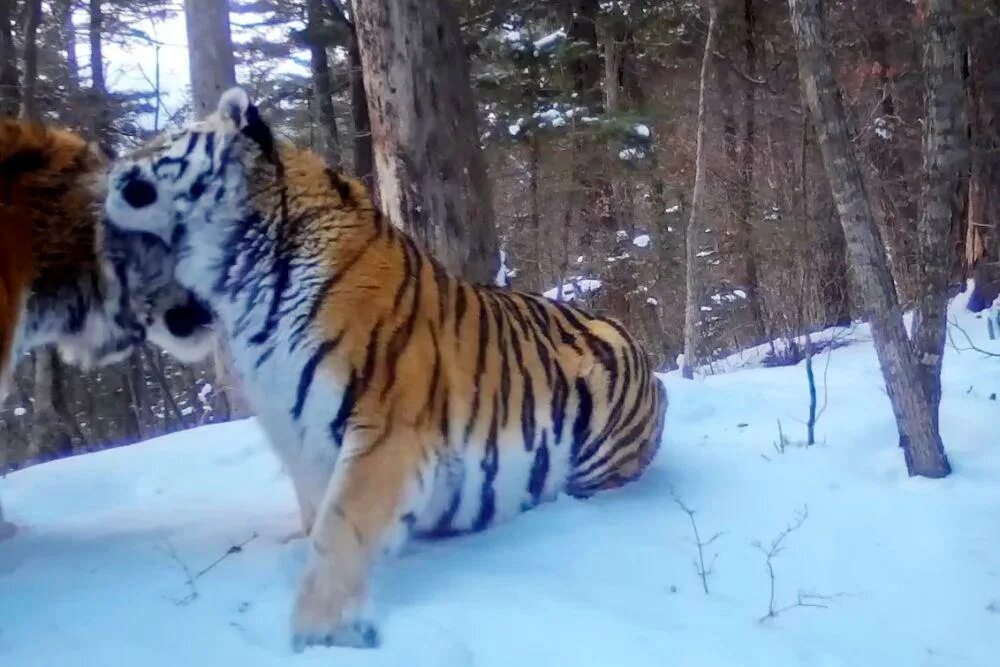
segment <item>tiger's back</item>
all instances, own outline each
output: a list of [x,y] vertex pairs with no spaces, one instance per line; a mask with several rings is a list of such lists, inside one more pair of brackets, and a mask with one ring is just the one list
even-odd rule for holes
[[437,262],[400,231],[376,221],[372,211],[373,229],[384,226],[358,254],[353,269],[329,283],[317,324],[320,338],[337,344],[318,348],[333,375],[348,376],[352,404],[339,411],[382,424],[407,424],[418,430],[430,457],[435,457],[433,492],[415,526],[419,533],[438,535],[480,529],[563,492],[582,497],[635,479],[653,458],[662,434],[667,397],[643,350],[619,323],[537,295],[473,285],[448,275]]

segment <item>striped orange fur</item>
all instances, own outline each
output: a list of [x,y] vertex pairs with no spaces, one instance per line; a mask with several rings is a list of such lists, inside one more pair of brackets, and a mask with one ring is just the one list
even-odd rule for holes
[[371,647],[378,635],[365,614],[367,579],[373,561],[411,536],[438,536],[483,529],[564,492],[582,498],[636,479],[652,460],[662,436],[667,400],[643,350],[618,322],[534,295],[469,284],[449,274],[413,240],[382,217],[362,183],[327,168],[318,156],[277,140],[241,90],[223,95],[218,113],[119,162],[111,176],[106,211],[115,233],[143,232],[133,240],[139,248],[151,236],[169,244],[178,258],[175,277],[208,303],[218,317],[269,440],[290,471],[313,550],[293,616],[294,645],[331,644]]

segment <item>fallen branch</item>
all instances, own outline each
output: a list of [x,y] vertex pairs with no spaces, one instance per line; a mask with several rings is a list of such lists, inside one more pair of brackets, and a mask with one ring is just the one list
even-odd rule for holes
[[187,564],[181,559],[172,545],[169,541],[165,542],[166,546],[165,550],[167,554],[181,569],[185,575],[185,584],[190,592],[182,598],[173,600],[175,604],[181,606],[189,604],[198,598],[199,594],[196,583],[199,579],[232,555],[240,553],[246,545],[259,536],[255,531],[248,539],[241,543],[230,547],[225,553],[199,572],[193,575]]
[[968,351],[973,351],[984,355],[988,357],[1000,358],[1000,353],[997,353],[981,349],[974,344],[970,336],[965,329],[952,320],[948,320],[949,327],[953,327],[959,331],[967,341],[968,347],[960,348],[956,345],[950,330],[948,332],[949,341],[954,349],[959,352]]

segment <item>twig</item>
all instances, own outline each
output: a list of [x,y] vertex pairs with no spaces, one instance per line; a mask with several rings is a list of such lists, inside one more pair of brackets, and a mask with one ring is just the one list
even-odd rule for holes
[[949,320],[948,324],[956,329],[961,333],[968,343],[968,347],[960,348],[956,345],[949,329],[949,338],[953,348],[958,352],[967,351],[973,351],[984,355],[988,357],[1000,358],[1000,354],[979,348],[973,342],[970,336],[965,329],[952,320]]
[[706,541],[702,541],[695,518],[695,511],[691,509],[671,490],[671,495],[676,503],[689,518],[692,528],[698,553],[697,559],[693,559],[695,570],[702,582],[704,592],[707,596],[710,593],[707,581],[709,576],[713,573],[715,563],[718,557],[718,553],[714,554],[710,563],[706,568],[704,556],[704,548],[712,544],[720,537],[724,534],[724,531],[718,532]]
[[181,559],[172,545],[169,541],[165,541],[165,550],[167,554],[181,569],[185,575],[185,584],[190,592],[182,598],[173,600],[178,607],[188,605],[199,597],[196,582],[203,576],[232,555],[240,553],[246,545],[259,536],[255,531],[251,536],[242,543],[232,546],[221,556],[209,565],[194,575],[187,564]]
[[792,522],[787,525],[770,544],[766,549],[759,540],[751,544],[765,555],[765,563],[769,576],[769,600],[767,614],[758,619],[761,623],[789,610],[800,607],[809,607],[824,608],[828,606],[822,602],[833,599],[833,597],[810,594],[799,593],[796,602],[776,609],[775,604],[775,589],[776,577],[773,560],[784,550],[783,544],[790,534],[800,529],[808,517],[808,507],[804,506],[802,510],[798,512]]

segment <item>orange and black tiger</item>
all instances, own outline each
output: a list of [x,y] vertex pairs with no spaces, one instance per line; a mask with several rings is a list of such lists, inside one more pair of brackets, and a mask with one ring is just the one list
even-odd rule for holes
[[[87,367],[121,358],[148,337],[180,356],[199,356],[209,349],[211,314],[186,290],[177,285],[170,274],[126,288],[130,275],[105,274],[96,246],[101,228],[99,224],[109,161],[102,151],[70,131],[14,120],[0,120],[0,402],[17,359],[30,349],[47,344],[57,344],[65,357]],[[151,256],[158,264],[168,264],[162,247]],[[114,254],[118,247],[113,238],[106,239],[107,252]],[[11,533],[11,526],[0,526],[0,538]]]
[[313,555],[300,588],[293,621],[294,644],[299,648],[313,644],[371,646],[377,643],[376,629],[365,617],[367,575],[374,559],[414,535],[442,535],[480,530],[564,492],[584,497],[634,479],[649,465],[661,440],[667,396],[639,345],[618,323],[542,297],[468,284],[448,274],[435,260],[380,215],[363,185],[326,167],[318,156],[277,140],[241,89],[224,94],[217,113],[122,160],[112,172],[106,208],[108,224],[121,236],[132,232],[137,250],[152,236],[176,253],[175,277],[211,306],[224,332],[261,422],[293,479]]

